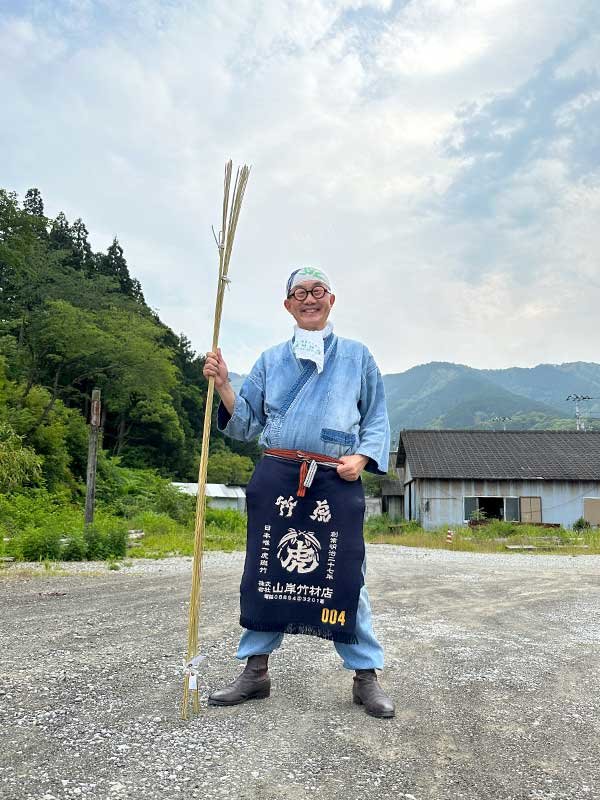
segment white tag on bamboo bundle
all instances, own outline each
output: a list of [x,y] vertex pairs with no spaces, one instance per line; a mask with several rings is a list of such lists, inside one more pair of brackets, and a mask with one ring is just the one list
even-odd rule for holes
[[190,659],[188,662],[184,663],[183,670],[184,674],[188,676],[188,689],[195,692],[198,688],[198,670],[201,664],[207,657],[205,654],[198,654]]
[[313,459],[310,463],[304,482],[304,487],[309,488],[312,484],[313,480],[317,470],[317,463]]
[[199,666],[207,657],[206,655],[202,654],[198,654],[189,661],[186,666],[195,668]]

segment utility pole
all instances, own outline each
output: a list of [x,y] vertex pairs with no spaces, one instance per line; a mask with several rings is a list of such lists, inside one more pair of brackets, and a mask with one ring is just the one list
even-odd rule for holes
[[84,522],[86,527],[93,523],[94,512],[96,473],[98,442],[100,430],[101,412],[101,389],[95,388],[92,392],[89,441],[86,480],[86,497]]
[[493,416],[490,421],[493,422],[502,422],[503,424],[503,430],[506,431],[506,423],[512,419],[512,417],[508,416]]
[[573,401],[575,405],[576,429],[578,431],[585,431],[585,422],[581,415],[580,402],[589,401],[595,398],[586,395],[570,394],[566,399],[566,401]]

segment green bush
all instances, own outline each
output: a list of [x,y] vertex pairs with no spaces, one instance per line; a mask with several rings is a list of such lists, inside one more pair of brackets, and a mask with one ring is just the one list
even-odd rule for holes
[[484,539],[507,538],[518,535],[524,535],[524,527],[512,522],[494,519],[491,519],[484,524],[471,528],[473,538],[480,539]]
[[[132,555],[147,551],[192,553],[196,498],[181,492],[150,470],[124,469],[106,458],[102,502],[98,503],[93,524],[84,532],[82,503],[75,504],[67,491],[50,493],[44,489],[29,489],[17,494],[0,496],[0,551],[22,560],[56,559],[69,560],[101,560],[122,558],[126,554],[128,542],[127,528],[144,529],[146,545],[132,551]],[[206,513],[206,546],[211,549],[236,549],[244,545],[247,515],[231,509],[213,509],[208,507]]]
[[184,525],[188,525],[193,524],[195,516],[196,502],[196,497],[185,493],[166,483],[157,486],[154,495],[154,499],[153,508],[156,512],[166,514],[178,522]]
[[247,524],[247,515],[234,509],[215,509],[207,507],[205,516],[206,524],[234,533],[245,533]]
[[7,553],[19,559],[35,561],[46,558],[55,559],[61,557],[61,539],[69,537],[83,528],[83,515],[80,509],[69,502],[67,494],[50,494],[44,489],[33,489],[20,494],[0,496],[0,536],[10,538],[5,548]]
[[83,533],[77,533],[68,537],[66,542],[62,545],[60,557],[62,561],[81,561],[86,559],[87,553],[87,544]]
[[255,466],[249,457],[234,453],[230,451],[225,447],[220,447],[209,455],[207,477],[208,483],[214,483],[232,485],[247,485],[250,480]]
[[0,495],[0,528],[6,536],[15,536],[30,527],[39,528],[59,533],[60,537],[68,535],[74,530],[80,529],[82,525],[82,511],[78,507],[71,503],[66,493],[50,493],[44,489],[33,489],[17,494]]
[[127,539],[127,526],[124,520],[97,511],[94,527],[84,533],[84,520],[83,509],[70,502],[67,494],[49,493],[43,488],[13,495],[0,496],[0,536],[10,540],[2,545],[5,552],[21,560],[34,561],[47,558],[68,560],[101,559],[112,557],[121,557],[126,553]]
[[126,555],[128,537],[126,525],[123,521],[109,517],[98,515],[93,524],[85,528],[84,535],[87,560],[104,560],[112,558],[120,558]]
[[573,524],[573,529],[577,531],[585,530],[591,528],[590,522],[583,517],[579,517]]
[[161,477],[153,470],[121,467],[118,459],[105,459],[99,469],[96,496],[99,504],[106,511],[115,515],[130,519],[143,512],[150,511],[167,514],[173,519],[184,524],[192,524],[194,517],[196,500],[195,496],[188,495],[171,485],[169,481]]
[[[174,520],[166,514],[158,513],[154,511],[146,511],[136,515],[129,523],[135,528],[143,530],[146,535],[168,535],[180,532],[182,528],[181,524]],[[189,531],[193,530],[191,526],[187,526]]]
[[46,559],[56,560],[60,558],[61,547],[60,538],[60,534],[55,531],[47,531],[42,529],[30,527],[21,532],[11,543],[12,547],[11,550],[16,557],[26,561],[40,561]]
[[[146,511],[137,515],[129,523],[136,528],[143,530],[146,535],[178,535],[185,531],[192,536],[194,532],[194,520],[192,519],[189,524],[183,525],[164,513],[159,513],[155,511]],[[212,509],[210,507],[206,509],[205,521],[206,529],[210,529],[216,532],[220,530],[238,534],[246,532],[247,518],[245,514],[232,509]]]
[[364,526],[364,530],[365,534],[390,533],[389,525],[401,526],[395,529],[398,534],[420,530],[420,524],[414,520],[410,521],[397,519],[385,513],[380,515],[374,515],[365,521]]

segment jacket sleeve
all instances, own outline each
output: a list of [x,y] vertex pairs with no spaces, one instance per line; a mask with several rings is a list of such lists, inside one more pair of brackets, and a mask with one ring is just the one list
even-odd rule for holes
[[368,457],[369,461],[365,468],[369,472],[382,475],[387,474],[389,459],[390,437],[390,429],[386,406],[384,386],[381,374],[371,354],[370,353],[363,373],[359,409],[361,416],[359,435],[359,444],[355,452]]
[[235,398],[233,414],[229,414],[222,402],[219,404],[217,416],[217,426],[219,430],[229,437],[243,441],[251,441],[260,435],[266,423],[266,416],[264,406],[264,365],[262,355],[252,369]]

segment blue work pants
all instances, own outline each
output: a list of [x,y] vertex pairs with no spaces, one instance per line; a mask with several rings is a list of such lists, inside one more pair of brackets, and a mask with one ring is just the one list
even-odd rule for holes
[[[356,644],[333,642],[335,649],[342,659],[344,668],[349,670],[366,669],[383,669],[384,663],[383,649],[376,637],[372,625],[372,617],[370,603],[366,585],[362,585],[357,611],[355,632],[358,640]],[[240,640],[236,656],[239,660],[244,660],[251,656],[269,653],[280,647],[284,636],[282,632],[260,631],[245,629]],[[363,563],[363,577],[366,571],[366,559]]]

